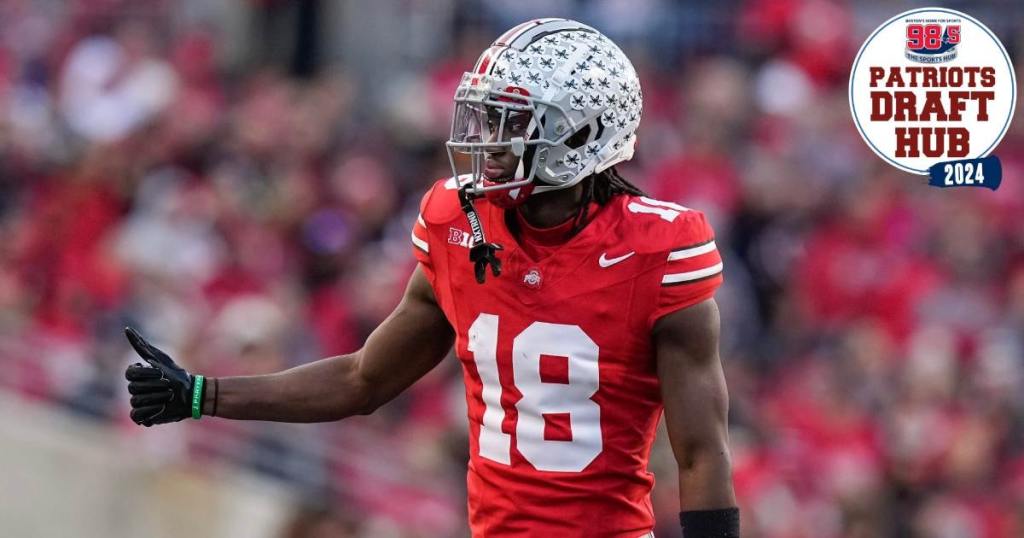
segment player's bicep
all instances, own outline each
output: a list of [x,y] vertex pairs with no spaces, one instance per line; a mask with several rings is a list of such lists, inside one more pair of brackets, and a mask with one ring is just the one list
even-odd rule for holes
[[412,275],[400,304],[372,333],[359,353],[357,373],[370,395],[369,411],[390,400],[432,369],[447,355],[453,343],[455,333],[437,302],[422,266],[418,265]]
[[707,299],[695,305],[665,315],[656,322],[652,333],[669,437],[681,469],[694,465],[694,458],[708,456],[724,458],[727,466],[727,425],[728,397],[724,375],[718,351],[720,320],[718,308],[714,299]]

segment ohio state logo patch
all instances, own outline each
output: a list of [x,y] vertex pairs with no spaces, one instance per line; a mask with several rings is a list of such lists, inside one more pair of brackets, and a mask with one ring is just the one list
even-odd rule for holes
[[538,268],[530,268],[524,275],[522,279],[522,283],[529,288],[538,289],[541,287],[542,281],[542,277]]

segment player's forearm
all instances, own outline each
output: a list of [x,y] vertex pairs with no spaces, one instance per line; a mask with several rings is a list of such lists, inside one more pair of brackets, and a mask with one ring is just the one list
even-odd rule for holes
[[215,391],[212,383],[208,384],[202,413],[232,419],[289,422],[319,422],[339,420],[346,417],[368,412],[372,397],[368,386],[360,378],[357,367],[357,356],[353,354],[328,358],[280,372],[266,375],[217,378]]
[[731,463],[726,441],[716,443],[703,443],[690,446],[681,457],[677,458],[679,465],[680,511],[719,509],[736,506],[736,502],[731,475]]
[[450,350],[454,337],[451,327],[433,297],[429,282],[418,267],[412,276],[403,301],[369,336],[362,349],[353,354],[328,358],[278,373],[262,376],[218,378],[215,387],[207,385],[203,412],[225,418],[292,422],[317,422],[337,420],[356,414],[367,414],[391,400],[438,364]]

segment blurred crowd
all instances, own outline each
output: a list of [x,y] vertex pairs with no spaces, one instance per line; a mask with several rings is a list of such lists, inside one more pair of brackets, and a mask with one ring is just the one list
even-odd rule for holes
[[[396,303],[414,264],[408,235],[422,191],[449,171],[444,151],[455,84],[489,40],[516,22],[542,14],[568,15],[594,24],[622,43],[642,74],[645,106],[637,158],[620,171],[656,198],[681,202],[709,213],[725,256],[726,282],[718,296],[723,316],[723,354],[731,395],[731,445],[745,536],[771,538],[887,537],[986,538],[1024,536],[1024,190],[1024,122],[1018,117],[998,149],[1004,176],[1002,188],[939,190],[882,162],[870,152],[852,123],[845,90],[852,57],[870,29],[906,6],[815,0],[759,0],[679,4],[665,0],[517,2],[513,7],[492,0],[407,3],[407,19],[445,25],[417,33],[396,26],[383,34],[406,44],[389,72],[368,74],[351,44],[323,27],[360,15],[356,3],[251,1],[236,9],[219,2],[5,0],[0,5],[0,362],[3,390],[67,409],[125,436],[143,437],[166,463],[227,460],[288,484],[308,501],[285,536],[458,536],[465,532],[465,415],[459,366],[451,359],[377,414],[336,424],[301,426],[210,421],[146,431],[129,423],[122,371],[132,359],[120,329],[131,323],[191,370],[214,376],[264,373],[354,350]],[[652,455],[659,537],[678,536],[674,459],[661,441]],[[1000,36],[1015,59],[1024,41],[1024,8],[1011,1],[968,8]],[[225,8],[248,30],[229,32],[219,26]],[[416,43],[443,34],[446,46],[425,53]]]

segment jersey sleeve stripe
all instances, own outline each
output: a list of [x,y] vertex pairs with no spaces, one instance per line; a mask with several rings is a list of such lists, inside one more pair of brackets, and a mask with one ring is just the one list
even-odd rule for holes
[[723,268],[722,261],[710,267],[697,270],[678,273],[665,274],[662,280],[662,285],[669,285],[689,283],[709,277],[713,276],[721,272]]
[[668,256],[668,261],[674,261],[686,259],[709,253],[716,250],[716,245],[714,239],[712,239],[704,243],[671,251]]
[[429,244],[425,241],[416,236],[415,232],[411,232],[410,236],[414,245],[425,253],[429,253]]
[[417,219],[417,223],[425,228],[426,228],[426,224],[422,217],[422,214],[418,214]]

